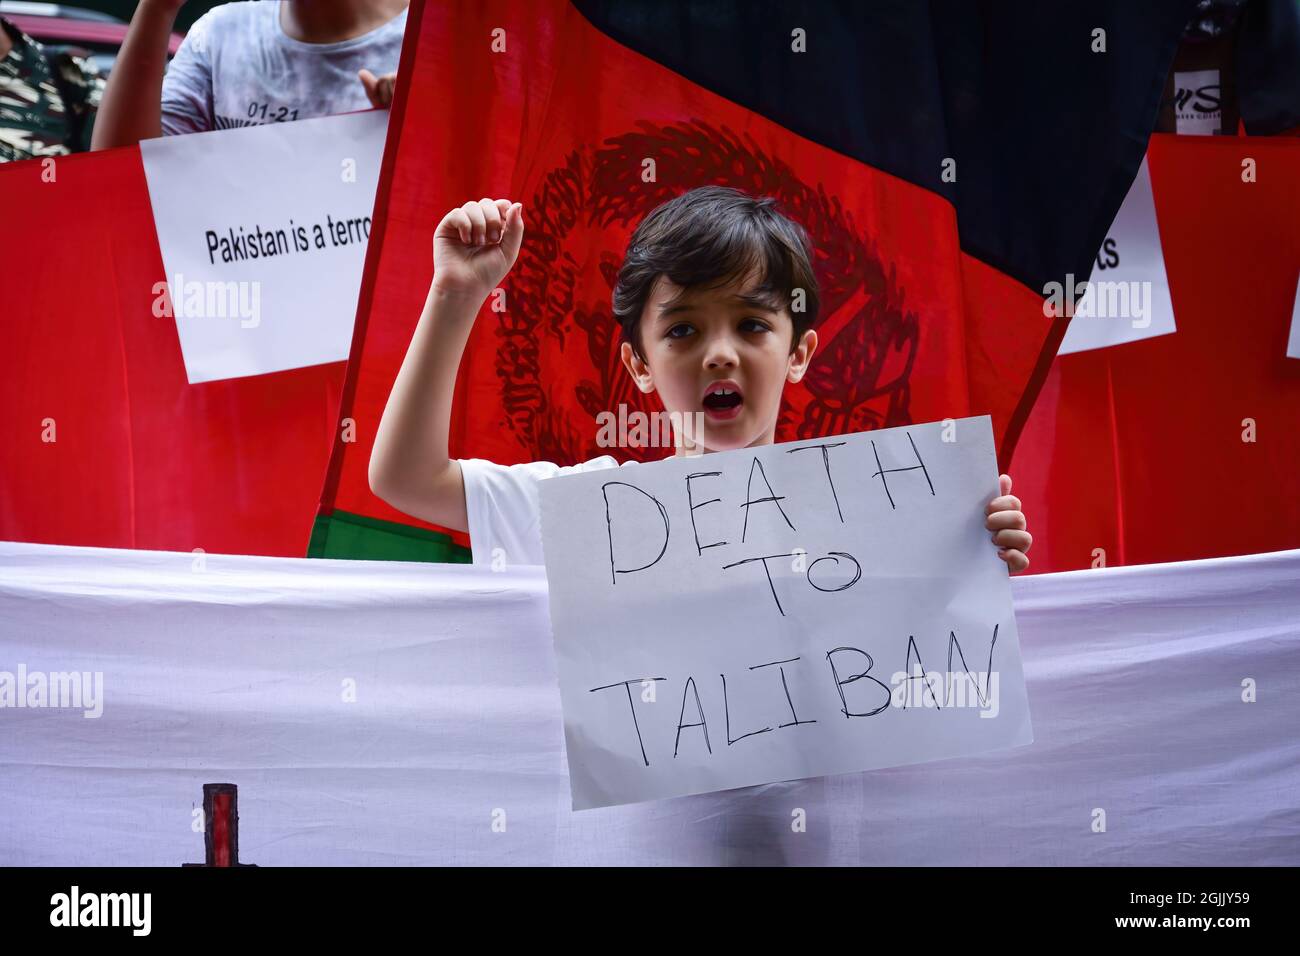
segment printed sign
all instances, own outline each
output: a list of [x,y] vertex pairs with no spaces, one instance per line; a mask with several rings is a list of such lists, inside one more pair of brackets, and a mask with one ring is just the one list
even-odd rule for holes
[[1293,309],[1286,353],[1287,357],[1300,359],[1300,277],[1297,281],[1296,295],[1293,304]]
[[176,322],[189,383],[241,377],[344,360],[348,357],[388,118],[386,109],[144,140],[141,149],[166,277],[154,290],[154,314]]
[[[1136,177],[1100,249],[1086,290],[1075,306],[1075,311],[1058,351],[1061,355],[1142,340],[1176,332],[1176,326],[1156,217],[1148,165],[1145,157]],[[1066,288],[1061,301],[1075,301],[1073,288]]]

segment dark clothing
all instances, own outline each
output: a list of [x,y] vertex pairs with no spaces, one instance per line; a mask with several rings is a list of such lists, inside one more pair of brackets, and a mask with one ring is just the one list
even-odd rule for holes
[[94,114],[102,97],[104,82],[90,61],[66,52],[51,55],[37,42],[0,17],[0,26],[13,42],[13,47],[0,63],[0,163],[40,157],[64,155],[89,149]]

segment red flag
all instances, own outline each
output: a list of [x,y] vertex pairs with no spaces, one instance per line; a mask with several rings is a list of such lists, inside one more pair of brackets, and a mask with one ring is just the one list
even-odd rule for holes
[[5,412],[0,418],[0,538],[58,544],[294,556],[303,554],[336,421],[343,376],[343,363],[196,386],[187,383],[174,319],[155,316],[156,287],[165,277],[138,148],[0,165],[5,227],[0,233],[6,347],[0,351],[0,386]]

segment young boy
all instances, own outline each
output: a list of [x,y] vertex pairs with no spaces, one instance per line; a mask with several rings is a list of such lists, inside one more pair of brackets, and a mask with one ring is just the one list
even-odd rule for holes
[[[816,350],[817,289],[806,231],[777,211],[773,199],[756,199],[732,189],[710,186],[692,190],[654,209],[635,230],[613,292],[613,311],[622,328],[621,360],[636,385],[644,392],[657,392],[674,421],[695,421],[694,413],[703,413],[703,435],[678,437],[678,456],[773,444],[784,384],[801,380]],[[470,532],[474,564],[491,563],[498,550],[508,564],[542,564],[537,482],[556,475],[620,466],[610,455],[565,468],[545,461],[505,466],[479,459],[453,460],[448,456],[448,431],[455,377],[475,315],[515,262],[524,236],[522,204],[483,198],[447,213],[434,233],[434,277],[426,303],[382,417],[369,464],[369,485],[379,497],[403,512],[441,526]],[[1024,570],[1032,540],[1008,475],[1000,475],[1000,494],[988,504],[986,526],[1012,572]]]

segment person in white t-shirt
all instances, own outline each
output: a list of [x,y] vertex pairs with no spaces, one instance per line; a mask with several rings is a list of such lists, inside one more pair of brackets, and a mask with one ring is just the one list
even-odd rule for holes
[[[807,232],[777,209],[775,201],[717,185],[688,191],[651,211],[634,231],[613,292],[613,311],[622,328],[621,357],[625,369],[642,392],[658,394],[672,421],[691,421],[703,413],[703,435],[676,435],[678,456],[773,444],[784,386],[802,379],[816,350],[817,287]],[[525,233],[521,203],[484,199],[448,212],[434,231],[434,276],[424,309],[386,405],[369,462],[369,485],[378,496],[408,515],[470,534],[474,564],[487,564],[499,553],[507,564],[542,564],[538,483],[552,476],[620,466],[611,455],[568,466],[543,461],[505,466],[481,459],[450,459],[448,449],[449,421],[456,374],[475,316],[515,262]],[[985,524],[1011,571],[1024,570],[1032,539],[1008,475],[1001,475],[999,495],[988,504]],[[790,309],[799,289],[805,308]]]
[[140,0],[108,82],[93,133],[92,149],[129,145],[160,136],[311,118],[390,105],[405,28],[407,0],[244,0],[215,6],[193,24],[171,64],[167,65],[168,37],[184,0]]

